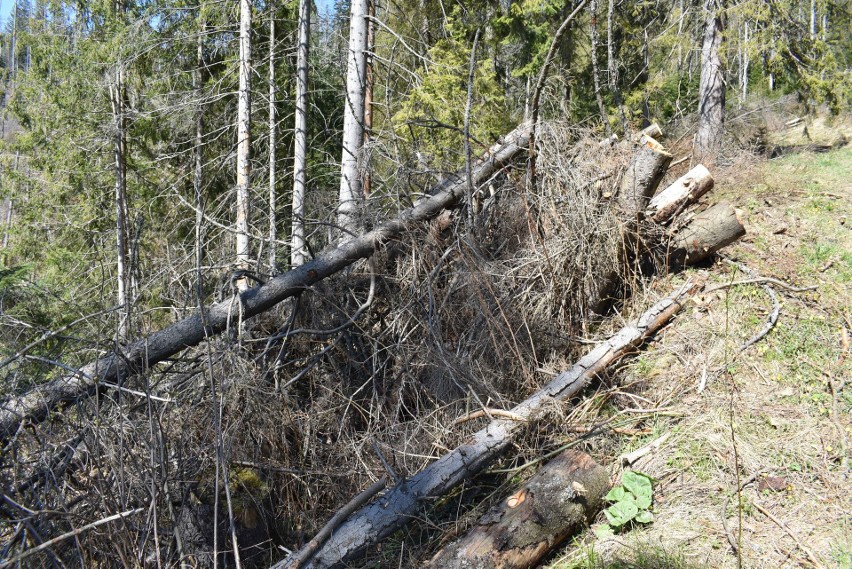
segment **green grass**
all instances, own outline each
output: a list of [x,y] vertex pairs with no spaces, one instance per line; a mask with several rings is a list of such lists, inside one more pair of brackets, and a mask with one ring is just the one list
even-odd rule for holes
[[551,569],[698,569],[701,565],[688,561],[683,553],[669,551],[660,545],[639,543],[631,547],[629,551],[612,555],[605,558],[592,550],[588,551],[581,559],[565,564],[554,564]]

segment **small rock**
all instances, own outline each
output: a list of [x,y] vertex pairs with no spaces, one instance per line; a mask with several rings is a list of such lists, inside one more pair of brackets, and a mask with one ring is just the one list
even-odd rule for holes
[[765,476],[760,479],[758,486],[758,490],[761,492],[767,491],[778,492],[785,491],[788,487],[788,483],[786,479],[782,477],[769,476]]

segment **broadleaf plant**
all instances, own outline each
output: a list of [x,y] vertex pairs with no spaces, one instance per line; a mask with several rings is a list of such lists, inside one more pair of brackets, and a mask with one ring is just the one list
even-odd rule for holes
[[604,499],[614,503],[604,511],[609,524],[614,530],[621,529],[631,522],[647,524],[653,521],[653,515],[650,509],[652,504],[653,490],[653,479],[645,474],[629,470],[622,474],[622,484],[611,489]]

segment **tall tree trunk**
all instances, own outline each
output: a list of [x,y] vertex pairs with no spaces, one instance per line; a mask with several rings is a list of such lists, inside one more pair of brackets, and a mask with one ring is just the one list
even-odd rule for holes
[[268,124],[269,136],[269,250],[269,260],[270,274],[276,274],[277,256],[277,220],[276,211],[277,207],[276,190],[276,146],[277,142],[276,115],[275,51],[275,2],[269,2],[269,45],[268,60],[269,72],[268,76],[269,90]]
[[810,11],[810,24],[809,28],[810,34],[810,38],[812,42],[816,40],[817,34],[817,9],[816,0],[811,0]]
[[292,267],[300,266],[309,260],[305,239],[305,212],[304,203],[306,191],[307,130],[309,45],[310,30],[311,0],[299,0],[297,68],[296,78],[294,170],[293,175],[294,183],[292,201],[291,260]]
[[[238,119],[238,126],[236,187],[236,264],[239,269],[248,269],[250,261],[250,247],[248,233],[250,218],[250,178],[251,168],[249,159],[251,142],[250,125],[251,103],[251,13],[252,9],[251,0],[240,0],[239,68]],[[241,292],[247,290],[249,284],[247,279],[242,278],[237,281],[237,287]]]
[[[127,128],[125,77],[124,62],[119,60],[116,72],[115,82],[111,89],[114,135],[113,145],[114,163],[114,194],[116,218],[117,268],[117,302],[121,307],[116,335],[117,342],[125,342],[128,338],[130,315],[128,245],[127,172],[127,164],[126,160],[127,144],[126,132]],[[117,0],[114,4],[114,14],[116,18],[121,18],[125,7]]]
[[614,17],[614,6],[615,0],[609,0],[607,12],[607,56],[608,82],[618,108],[624,132],[628,131],[629,126],[623,104],[618,78],[618,66],[615,54],[615,49],[613,33]]
[[340,240],[346,240],[349,235],[358,231],[358,211],[362,198],[362,184],[358,168],[358,155],[363,143],[366,72],[366,50],[368,34],[368,0],[351,0],[351,7],[345,107],[342,143],[341,174],[337,222],[341,230]]
[[603,101],[599,76],[599,71],[597,51],[599,40],[597,21],[597,0],[591,0],[590,8],[592,17],[591,20],[591,57],[593,78],[596,100],[600,114],[605,126],[607,135],[611,135],[612,131],[607,111]]
[[[364,137],[363,142],[366,146],[372,134],[373,116],[372,110],[373,96],[374,71],[373,67],[374,63],[374,59],[372,55],[374,49],[375,29],[373,19],[375,16],[375,0],[368,0],[368,23],[367,40],[365,57],[366,61],[365,93],[364,112]],[[364,169],[363,186],[362,190],[365,197],[369,197],[371,190],[371,179],[369,163],[366,163]]]
[[743,40],[741,48],[742,55],[741,60],[741,77],[740,81],[741,93],[741,103],[745,103],[747,99],[749,82],[748,77],[750,62],[749,48],[750,36],[750,31],[749,22],[745,21],[743,25]]
[[9,53],[10,51],[9,64],[10,75],[13,79],[16,75],[17,39],[17,27],[18,19],[17,15],[18,9],[17,10],[18,5],[17,0],[15,0],[12,9],[12,29]]
[[721,149],[723,138],[726,85],[725,86],[724,70],[720,55],[720,50],[724,28],[724,0],[707,0],[705,6],[705,30],[702,49],[702,60],[699,93],[699,118],[695,149],[699,158],[717,153]]
[[196,129],[195,138],[194,174],[193,181],[196,214],[195,233],[196,292],[197,301],[199,305],[199,309],[203,309],[203,289],[202,274],[204,237],[203,222],[203,214],[204,204],[202,188],[203,180],[203,144],[204,128],[202,99],[203,89],[203,71],[204,67],[203,50],[203,41],[206,30],[206,24],[202,19],[196,47],[196,67],[193,73],[193,88],[195,99],[195,125]]

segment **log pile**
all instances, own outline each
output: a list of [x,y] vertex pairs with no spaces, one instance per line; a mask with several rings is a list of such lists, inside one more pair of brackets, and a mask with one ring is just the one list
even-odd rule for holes
[[[522,403],[505,413],[506,418],[496,418],[461,445],[351,515],[321,544],[313,543],[310,551],[298,552],[274,565],[274,569],[289,568],[324,568],[344,566],[415,518],[427,504],[444,495],[494,462],[547,403],[567,400],[579,393],[590,380],[639,346],[672,318],[690,297],[702,288],[703,283],[690,282],[648,310],[635,323],[628,325]],[[743,235],[745,231],[733,207],[725,201],[696,215],[683,216],[684,212],[713,187],[712,175],[700,164],[651,199],[673,158],[656,140],[643,132],[637,151],[619,184],[616,199],[620,206],[635,216],[636,222],[627,224],[623,237],[625,262],[635,253],[638,242],[650,247],[638,232],[643,219],[668,228],[662,241],[650,246],[664,251],[671,266],[683,266],[698,263]],[[522,489],[506,500],[502,507],[488,516],[469,536],[442,552],[430,563],[429,567],[526,567],[532,564],[579,526],[579,510],[566,517],[564,525],[537,524],[546,530],[533,539],[525,522],[533,519],[535,510],[553,508],[555,501],[531,503],[516,514],[510,512],[512,503],[519,507],[527,495]],[[605,275],[597,307],[612,300],[604,295],[617,285],[618,275]],[[512,543],[508,534],[517,534],[520,540]],[[578,465],[587,464],[584,458],[576,457]]]

